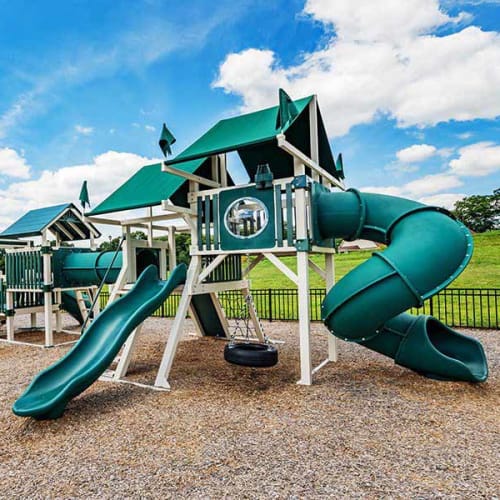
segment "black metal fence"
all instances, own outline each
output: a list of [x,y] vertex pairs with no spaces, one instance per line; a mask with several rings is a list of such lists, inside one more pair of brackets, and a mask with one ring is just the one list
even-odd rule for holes
[[[409,312],[420,314],[429,314],[451,326],[460,327],[500,329],[500,289],[496,288],[480,289],[448,288],[426,301],[422,307],[413,309]],[[293,321],[298,319],[298,289],[254,289],[252,293],[253,301],[261,319],[272,321]],[[243,295],[238,291],[227,291],[220,294],[221,302],[228,317],[233,318],[245,315],[245,305]],[[325,289],[315,288],[310,290],[310,305],[312,321],[321,321],[320,306],[326,294]],[[174,317],[178,307],[180,295],[172,294],[153,315],[157,317]],[[109,296],[104,292],[101,296],[101,307],[105,305]]]

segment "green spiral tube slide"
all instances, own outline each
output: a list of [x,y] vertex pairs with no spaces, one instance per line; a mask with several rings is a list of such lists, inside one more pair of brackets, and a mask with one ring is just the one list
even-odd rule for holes
[[318,192],[314,196],[316,224],[322,238],[367,239],[388,245],[385,250],[374,253],[372,257],[345,276],[328,293],[322,305],[322,318],[331,333],[344,340],[355,342],[392,358],[399,364],[434,379],[478,382],[486,380],[488,373],[486,357],[480,342],[453,330],[431,316],[416,316],[405,313],[409,308],[418,306],[452,282],[463,270],[472,256],[473,240],[468,230],[443,209],[392,196],[364,193],[351,189],[341,193]]

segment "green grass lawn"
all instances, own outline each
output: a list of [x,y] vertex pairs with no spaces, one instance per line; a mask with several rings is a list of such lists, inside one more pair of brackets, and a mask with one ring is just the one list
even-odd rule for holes
[[[450,286],[456,288],[500,288],[500,230],[474,235],[475,248],[471,261],[465,270]],[[253,289],[268,288],[291,288],[296,286],[268,261],[264,260],[250,273],[251,285]],[[364,251],[335,255],[335,268],[336,280],[340,279],[351,270],[372,256],[370,251]],[[311,288],[324,288],[324,282],[316,273],[310,272]],[[292,270],[296,271],[295,257],[286,257],[282,259]],[[323,256],[314,255],[313,260],[322,267],[324,260]]]

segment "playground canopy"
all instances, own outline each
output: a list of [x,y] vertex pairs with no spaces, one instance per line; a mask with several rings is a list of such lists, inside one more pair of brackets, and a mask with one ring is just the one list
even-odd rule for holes
[[[236,150],[250,178],[254,178],[258,164],[268,164],[277,179],[293,175],[293,158],[277,144],[277,135],[286,133],[286,139],[307,156],[311,156],[309,106],[315,96],[310,96],[292,102],[297,110],[296,116],[281,127],[277,122],[279,105],[255,112],[221,120],[181,153],[165,163],[190,174],[194,174],[210,179],[211,156]],[[169,199],[177,206],[187,206],[188,181],[182,177],[162,171],[161,164],[154,164],[142,168],[100,204],[86,215],[91,216],[158,205],[164,200]],[[319,108],[317,107],[317,125],[319,165],[334,177],[339,178],[343,176],[342,170],[335,163]]]
[[99,237],[100,233],[94,225],[88,222],[84,221],[81,213],[72,203],[59,205],[42,208],[29,211],[0,234],[0,239],[13,239],[25,237],[30,237],[41,236],[44,231],[48,230],[52,233],[57,236],[59,240],[64,242],[88,239],[92,237]]
[[[164,200],[170,198],[176,205],[186,205],[188,186],[186,180],[176,175],[166,172],[162,172],[162,164],[154,164],[143,167],[95,208],[85,215],[91,216],[158,205]],[[184,162],[177,167],[187,173],[193,173],[206,177],[210,177],[211,162],[209,158],[204,157],[194,160]]]

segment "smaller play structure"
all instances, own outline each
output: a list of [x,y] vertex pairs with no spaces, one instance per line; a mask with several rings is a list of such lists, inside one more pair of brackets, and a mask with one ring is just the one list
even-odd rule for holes
[[[278,106],[221,121],[176,157],[157,165],[145,166],[85,216],[86,224],[113,224],[122,227],[124,251],[115,269],[108,256],[89,251],[59,249],[53,256],[54,282],[45,271],[43,282],[39,277],[35,287],[52,304],[51,294],[107,281],[114,283],[109,303],[66,356],[36,378],[12,408],[17,415],[51,419],[61,415],[68,401],[102,375],[100,379],[125,382],[130,361],[139,339],[142,322],[177,288],[181,296],[154,383],[156,389],[170,390],[169,378],[188,313],[199,335],[220,337],[231,341],[223,353],[228,362],[249,366],[275,366],[278,351],[264,334],[251,297],[248,273],[266,258],[299,289],[300,385],[311,385],[315,374],[329,363],[337,361],[337,339],[353,342],[394,359],[396,363],[428,377],[445,380],[482,382],[489,373],[483,349],[479,341],[456,332],[430,316],[413,316],[405,313],[448,285],[461,273],[471,258],[474,243],[468,230],[445,210],[396,197],[361,192],[345,188],[342,155],[334,159],[315,95],[293,101],[280,89]],[[323,277],[328,293],[322,305],[322,318],[329,332],[324,361],[312,367],[309,288],[309,270]],[[334,238],[371,240],[387,246],[334,284]],[[231,331],[218,293],[226,290],[239,291],[245,299],[254,336],[238,340]],[[176,265],[175,231],[189,231],[191,239],[189,268]],[[236,151],[250,182],[236,186],[227,168],[227,156]],[[151,268],[136,253],[138,243],[130,238],[132,227],[146,228],[148,241],[141,242]],[[144,217],[112,219],[102,215],[146,208]],[[8,321],[12,321],[13,295],[21,289],[12,287],[7,277]],[[175,138],[164,129],[162,149],[168,151]],[[154,231],[166,231],[167,239],[163,242],[154,238]],[[296,263],[295,270],[284,263],[281,257],[292,257]],[[49,256],[46,240],[40,255]],[[162,253],[158,260],[150,257],[158,250]],[[27,281],[25,263],[20,276]],[[153,215],[153,207],[161,207],[161,213]],[[168,267],[164,261],[168,250]]]

